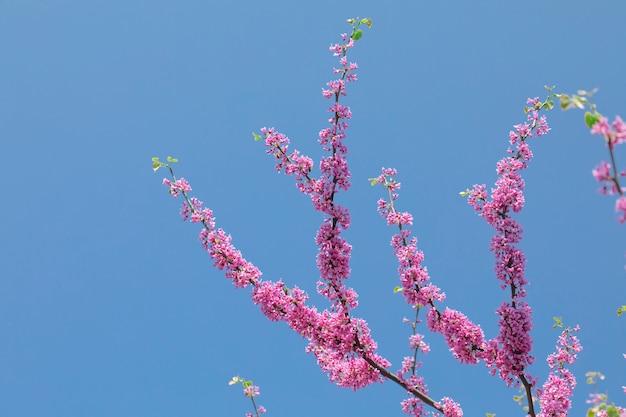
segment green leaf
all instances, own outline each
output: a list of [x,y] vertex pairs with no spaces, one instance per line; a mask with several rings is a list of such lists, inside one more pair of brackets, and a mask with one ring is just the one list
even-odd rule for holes
[[586,102],[587,104],[587,100],[585,97],[573,96],[572,99],[572,106],[574,106],[580,109],[584,109]]
[[164,163],[160,161],[158,157],[153,157],[152,160],[153,161],[152,166],[153,171],[156,172],[159,168],[168,166]]
[[395,286],[393,292],[395,293],[402,292],[403,290],[403,288],[399,286]]
[[626,312],[626,305],[624,305],[619,308],[618,308],[617,312],[617,316],[619,317],[624,313]]
[[584,116],[585,122],[586,125],[590,128],[591,128],[599,121],[601,117],[597,112],[593,114],[590,112],[586,112]]
[[560,106],[563,111],[568,110],[570,107],[571,99],[568,95],[562,94],[561,94],[559,98],[559,100]]
[[358,41],[362,36],[362,31],[361,29],[357,29],[351,36],[353,40]]
[[607,416],[610,417],[620,417],[620,411],[613,405],[611,405],[607,407]]
[[252,132],[253,136],[254,136],[254,140],[257,141],[263,138],[263,136],[256,134],[258,133]]
[[368,18],[363,18],[365,19],[361,19],[359,23],[367,25],[368,29],[372,27],[372,19]]

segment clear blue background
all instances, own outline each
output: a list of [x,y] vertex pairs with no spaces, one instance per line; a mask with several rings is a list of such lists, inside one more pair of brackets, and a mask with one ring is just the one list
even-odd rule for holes
[[[626,5],[619,1],[429,2],[83,1],[0,1],[0,144],[4,182],[0,212],[0,416],[242,416],[251,407],[239,388],[226,385],[237,373],[258,383],[269,416],[402,416],[399,404],[406,393],[388,382],[355,393],[330,384],[304,349],[306,343],[281,323],[269,323],[249,300],[249,290],[235,291],[196,241],[198,229],[179,220],[179,202],[170,198],[149,163],[152,156],[178,156],[177,174],[186,177],[245,255],[262,269],[265,277],[306,288],[317,305],[314,233],[322,218],[287,177],[277,175],[261,143],[253,142],[251,132],[270,125],[289,135],[297,148],[318,160],[317,131],[327,126],[326,102],[320,93],[337,62],[327,50],[349,28],[344,19],[370,16],[375,24],[351,52],[350,60],[359,63],[359,82],[351,85],[345,102],[354,110],[348,138],[354,187],[339,200],[351,208],[353,224],[347,235],[353,246],[352,285],[361,296],[356,314],[367,319],[383,354],[398,368],[408,348],[409,327],[400,320],[412,312],[392,289],[397,283],[396,264],[388,242],[393,232],[376,213],[376,202],[385,192],[366,181],[383,167],[396,166],[403,186],[397,207],[415,214],[415,227],[432,279],[448,294],[447,303],[482,324],[488,338],[497,334],[495,309],[506,296],[494,278],[489,229],[457,193],[475,183],[494,184],[496,161],[505,155],[510,128],[525,119],[521,109],[527,97],[544,96],[544,84],[556,85],[559,93],[600,87],[596,100],[605,116],[626,115],[624,71],[626,52]],[[624,405],[620,385],[626,385],[626,318],[617,319],[615,310],[626,301],[624,227],[615,222],[614,199],[600,196],[590,170],[608,155],[601,138],[589,135],[580,112],[555,110],[548,114],[551,134],[531,143],[536,156],[526,174],[526,206],[519,218],[525,229],[529,301],[534,308],[535,374],[543,381],[547,374],[546,355],[554,350],[558,332],[552,329],[552,316],[562,316],[568,325],[580,324],[584,350],[574,368],[580,380],[572,415],[584,415],[589,387],[584,385],[584,372],[598,369],[608,376],[599,389]],[[518,393],[480,367],[458,366],[439,337],[424,331],[432,348],[421,370],[435,399],[448,395],[461,403],[467,415],[524,416],[511,397]],[[617,149],[622,168],[626,163],[624,151]]]

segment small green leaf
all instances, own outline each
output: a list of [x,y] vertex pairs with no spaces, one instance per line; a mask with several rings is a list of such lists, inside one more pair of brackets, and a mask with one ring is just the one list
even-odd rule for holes
[[363,18],[365,19],[361,19],[359,23],[367,25],[368,29],[372,27],[372,19],[368,18]]
[[234,377],[230,380],[228,384],[231,385],[233,385],[240,382],[242,380],[237,376]]
[[621,414],[619,410],[613,405],[611,405],[607,407],[607,416],[610,417],[620,417]]
[[254,140],[257,141],[263,138],[263,136],[256,134],[258,133],[252,132],[253,136],[254,136]]
[[358,41],[362,36],[362,31],[361,29],[357,29],[351,36],[353,40]]
[[587,99],[584,97],[580,97],[575,95],[575,96],[572,97],[572,106],[574,106],[580,109],[584,109],[586,102],[587,104]]
[[461,197],[465,197],[469,195],[471,193],[469,189],[466,189],[466,190],[459,192],[459,193]]
[[619,308],[618,308],[617,312],[617,316],[619,317],[624,313],[626,312],[626,305],[624,305]]
[[403,290],[403,288],[399,286],[395,286],[393,292],[395,293],[402,292]]
[[593,114],[590,112],[586,112],[584,116],[585,122],[586,125],[590,128],[591,128],[600,120],[601,116],[597,112]]

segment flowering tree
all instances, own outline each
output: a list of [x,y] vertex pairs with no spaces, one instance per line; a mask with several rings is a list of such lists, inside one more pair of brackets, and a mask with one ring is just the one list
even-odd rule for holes
[[[321,311],[308,304],[308,295],[297,286],[288,286],[281,281],[263,280],[261,271],[244,257],[233,245],[231,236],[216,225],[212,210],[190,194],[192,188],[186,180],[175,176],[172,166],[176,159],[169,157],[165,163],[153,157],[153,169],[168,168],[171,177],[163,180],[173,198],[183,196],[182,218],[202,225],[199,238],[203,247],[236,288],[252,287],[252,300],[271,321],[282,321],[308,341],[307,351],[315,356],[322,371],[337,385],[357,390],[376,382],[392,381],[409,395],[402,403],[402,410],[410,416],[422,416],[429,412],[440,413],[448,417],[459,417],[463,415],[460,405],[448,396],[437,400],[430,397],[427,383],[419,373],[418,353],[426,354],[430,350],[418,328],[420,312],[424,311],[426,328],[442,335],[454,357],[461,363],[474,364],[482,362],[508,386],[520,386],[523,390],[529,416],[563,416],[567,414],[576,380],[567,367],[576,360],[576,355],[582,348],[575,335],[579,329],[566,327],[559,318],[554,325],[561,329],[557,350],[546,359],[552,372],[542,385],[527,369],[534,361],[532,354],[532,309],[526,302],[525,255],[518,245],[522,238],[522,226],[512,217],[524,207],[524,181],[521,174],[533,157],[527,140],[548,134],[549,129],[544,112],[553,108],[555,98],[560,98],[563,108],[584,106],[591,102],[585,97],[553,94],[549,87],[547,99],[532,98],[527,100],[526,119],[510,132],[508,155],[497,163],[498,180],[489,192],[483,183],[462,192],[469,204],[494,230],[490,250],[494,253],[496,276],[507,296],[497,309],[499,333],[491,338],[486,338],[481,327],[459,311],[443,306],[445,294],[431,279],[423,263],[424,257],[410,228],[413,223],[413,216],[396,208],[400,187],[395,169],[385,168],[370,183],[386,188],[387,198],[378,201],[378,211],[388,225],[397,229],[390,243],[397,259],[400,284],[396,288],[416,313],[411,325],[413,333],[409,338],[411,352],[405,357],[400,368],[392,371],[390,362],[379,354],[366,320],[352,315],[358,303],[356,292],[346,284],[350,274],[351,247],[342,234],[350,225],[350,211],[336,202],[336,195],[349,189],[351,176],[347,161],[346,133],[351,115],[350,108],[339,101],[347,94],[347,84],[356,81],[357,64],[348,61],[348,52],[362,36],[362,26],[371,27],[371,19],[349,19],[353,33],[342,35],[342,43],[329,47],[340,63],[334,70],[336,77],[321,94],[331,101],[329,126],[319,132],[319,142],[326,154],[319,162],[319,176],[313,175],[314,160],[291,148],[289,138],[272,128],[264,128],[254,135],[255,140],[263,140],[270,156],[274,158],[276,170],[295,177],[296,187],[311,199],[313,207],[325,216],[315,238],[318,247],[317,266],[321,274],[316,290],[330,302],[330,308]],[[613,164],[603,163],[593,172],[598,181],[605,183],[604,192],[620,195],[616,206],[622,223],[626,220],[626,201],[618,179],[626,173],[616,173],[613,146],[626,140],[626,129],[620,119],[616,119],[612,131],[605,119],[593,108],[588,124],[592,132],[605,136]],[[246,396],[251,397],[257,417],[266,411],[254,401],[260,390],[249,381],[236,376],[230,383],[242,383]]]

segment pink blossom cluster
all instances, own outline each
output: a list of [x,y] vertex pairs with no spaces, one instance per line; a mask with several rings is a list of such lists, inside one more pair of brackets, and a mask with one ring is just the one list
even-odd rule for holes
[[185,180],[164,180],[164,184],[170,187],[170,194],[175,197],[182,195],[186,198],[181,213],[183,219],[201,223],[205,226],[198,236],[204,248],[214,260],[214,266],[226,272],[226,277],[232,280],[237,289],[253,285],[252,300],[271,321],[285,321],[294,331],[310,341],[306,350],[316,356],[319,365],[332,381],[343,387],[358,389],[381,380],[380,370],[391,366],[388,361],[376,354],[377,344],[371,339],[369,327],[365,321],[351,316],[351,310],[357,306],[357,293],[343,283],[350,275],[349,262],[352,248],[340,233],[350,226],[349,210],[335,203],[336,193],[349,188],[350,174],[346,160],[347,148],[343,142],[351,113],[349,108],[338,102],[340,96],[346,96],[345,83],[357,80],[353,72],[358,67],[346,60],[346,51],[354,45],[354,41],[343,34],[344,45],[334,45],[330,48],[339,59],[341,67],[333,72],[340,74],[339,79],[328,83],[330,90],[323,90],[324,97],[335,98],[335,102],[328,109],[332,116],[329,120],[331,126],[321,131],[319,135],[321,146],[331,154],[321,159],[319,179],[311,175],[313,163],[310,157],[302,156],[297,150],[289,152],[289,138],[271,128],[261,129],[268,151],[277,160],[276,169],[295,176],[298,189],[311,197],[314,208],[326,215],[315,238],[318,246],[317,265],[320,272],[318,291],[332,303],[331,309],[320,312],[314,307],[306,306],[308,295],[297,287],[289,288],[281,281],[262,281],[260,270],[245,259],[232,243],[232,238],[221,229],[216,229],[213,213],[195,198],[187,195],[192,189]]
[[[444,302],[445,294],[431,282],[427,269],[423,264],[424,256],[417,246],[417,238],[413,237],[407,227],[413,224],[411,213],[399,212],[394,208],[400,185],[393,177],[397,173],[395,169],[383,168],[381,174],[372,181],[385,186],[389,194],[388,200],[378,200],[378,211],[386,220],[388,225],[396,225],[400,231],[392,237],[391,244],[399,264],[398,270],[403,295],[407,302],[416,308],[427,307],[427,324],[430,330],[442,334],[455,358],[462,363],[476,364],[481,359],[508,384],[523,385],[529,390],[537,381],[525,371],[534,359],[530,354],[532,343],[530,332],[532,327],[531,308],[522,300],[526,295],[524,286],[528,283],[524,276],[525,258],[523,252],[514,245],[521,241],[522,228],[509,214],[521,211],[524,203],[523,191],[524,182],[520,174],[532,157],[532,153],[526,142],[527,138],[547,134],[549,130],[545,116],[538,115],[544,104],[537,98],[527,100],[532,107],[528,112],[527,122],[515,126],[515,131],[509,134],[510,144],[516,149],[508,149],[509,157],[502,159],[497,165],[498,180],[489,200],[485,185],[475,185],[473,190],[467,194],[469,203],[496,231],[490,246],[496,257],[496,276],[501,282],[501,288],[510,288],[511,297],[509,302],[504,302],[496,311],[500,318],[499,323],[500,332],[496,338],[486,341],[482,329],[458,311],[448,308],[442,312],[436,307],[435,302]],[[437,402],[436,408],[444,411],[447,416],[462,412],[449,402],[447,409]],[[416,413],[416,398],[409,398],[404,405],[405,412]],[[407,369],[404,365],[398,376],[403,376]]]
[[[226,234],[222,229],[215,229],[215,220],[210,209],[203,207],[202,202],[187,194],[192,190],[186,180],[182,179],[173,181],[165,180],[164,184],[170,187],[172,196],[182,195],[185,199],[181,213],[183,219],[202,223],[204,227],[201,231],[199,237],[203,246],[214,260],[214,266],[226,272],[226,277],[232,280],[236,288],[243,288],[249,285],[253,285],[252,300],[269,319],[275,321],[284,321],[294,330],[310,341],[307,350],[315,355],[321,368],[329,375],[329,379],[341,386],[358,389],[381,380],[380,372],[368,364],[364,357],[368,358],[382,368],[390,366],[389,362],[375,353],[377,346],[370,336],[370,331],[365,320],[350,317],[350,309],[356,306],[356,294],[354,290],[345,288],[331,272],[327,278],[336,284],[329,289],[327,296],[333,300],[333,307],[331,311],[318,312],[316,308],[305,305],[308,298],[305,292],[296,287],[289,290],[282,281],[273,282],[261,280],[261,271],[251,263],[243,258],[242,253],[233,246],[231,236]],[[338,262],[335,258],[331,258],[332,262]],[[335,255],[342,259],[341,253]],[[322,226],[326,228],[327,221]]]
[[442,313],[436,307],[435,302],[444,302],[445,294],[437,286],[432,283],[426,267],[422,265],[424,258],[423,252],[417,248],[417,237],[411,237],[411,232],[406,227],[412,225],[412,217],[409,213],[397,211],[394,204],[397,198],[400,185],[392,176],[398,172],[391,168],[382,168],[381,174],[373,181],[386,187],[389,194],[389,200],[378,200],[378,210],[381,216],[387,219],[387,225],[396,225],[400,231],[391,238],[391,245],[399,264],[398,269],[403,295],[407,303],[418,308],[427,307],[427,323],[430,330],[442,334],[454,356],[462,363],[477,363],[477,354],[483,350],[486,346],[481,328],[470,321],[466,316],[459,312],[448,308]]
[[[415,357],[406,356],[403,360],[401,368],[396,373],[397,378],[408,387],[418,391],[424,395],[428,395],[428,389],[423,377],[420,375],[416,374],[416,370],[421,366],[421,362],[417,362]],[[408,415],[418,417],[424,415],[424,402],[415,396],[409,390],[407,399],[401,401],[401,409]],[[424,336],[415,334],[410,339],[411,349],[416,351],[421,348],[424,353],[428,353],[429,347],[422,340]]]
[[446,417],[462,417],[463,413],[458,403],[454,402],[451,398],[447,397],[442,398],[442,403],[436,403],[443,408],[443,415]]
[[571,397],[576,384],[575,376],[564,366],[573,364],[577,357],[576,353],[581,351],[582,347],[577,338],[573,333],[579,331],[579,326],[572,329],[567,328],[563,330],[558,340],[558,344],[556,352],[549,355],[547,359],[551,372],[547,380],[543,385],[542,388],[537,390],[541,406],[541,410],[537,417],[566,417],[568,411],[571,407]]
[[[442,313],[437,308],[434,302],[443,302],[446,296],[437,286],[432,283],[426,267],[422,265],[424,258],[423,252],[417,248],[417,237],[411,237],[411,231],[405,227],[412,226],[413,218],[410,213],[396,211],[395,204],[401,184],[395,180],[396,170],[392,168],[382,168],[381,174],[373,180],[373,184],[380,184],[388,190],[389,200],[379,199],[378,204],[379,214],[386,219],[387,225],[398,226],[399,232],[391,237],[391,245],[399,264],[398,271],[403,295],[407,303],[418,309],[424,307],[428,308],[427,317],[427,324],[430,330],[442,334],[454,356],[462,363],[477,363],[477,357],[486,346],[481,328],[473,323],[462,313],[448,308]],[[416,362],[415,358],[407,357],[396,376],[409,386],[424,395],[417,398],[413,392],[409,392],[410,397],[402,402],[402,410],[410,416],[422,416],[425,401],[447,416],[461,416],[462,412],[459,406],[449,398],[445,398],[440,402],[432,402],[428,397],[424,398],[427,393],[426,385],[422,377],[415,374],[415,369],[421,364]],[[430,348],[423,341],[423,334],[414,334],[409,338],[411,350],[421,349],[426,354]],[[405,376],[411,371],[410,378]]]
[[[626,187],[620,186],[619,177],[626,177],[626,169],[618,173],[615,167],[615,162],[614,149],[616,145],[626,142],[626,125],[618,115],[610,126],[606,117],[601,117],[591,128],[591,133],[603,136],[608,147],[611,160],[613,164],[603,161],[592,171],[594,178],[603,185],[599,190],[604,195],[608,194],[611,195],[619,194],[615,207],[616,212],[618,212],[618,221],[622,224],[626,222],[626,197],[624,194]],[[613,172],[610,171],[613,167]]]
[[187,192],[192,190],[188,182],[183,178],[177,180],[171,181],[166,178],[163,179],[163,184],[168,186],[169,188],[168,192],[175,198],[177,198],[180,192]]
[[494,253],[496,260],[495,271],[503,289],[510,288],[510,301],[501,305],[496,312],[500,317],[499,326],[499,335],[488,343],[489,347],[483,356],[493,373],[498,372],[500,377],[509,385],[515,382],[516,386],[522,383],[526,386],[534,384],[535,380],[524,371],[535,360],[530,354],[532,347],[530,332],[532,326],[531,315],[532,309],[522,299],[527,295],[524,286],[529,283],[524,276],[526,259],[523,252],[516,246],[521,240],[523,231],[518,222],[509,216],[513,213],[517,213],[523,208],[524,202],[523,190],[525,185],[520,172],[526,168],[533,155],[526,141],[529,137],[546,135],[549,130],[545,115],[539,116],[539,111],[546,105],[536,98],[526,101],[530,106],[526,122],[515,126],[509,135],[511,148],[508,149],[509,156],[499,161],[496,170],[499,176],[489,199],[484,185],[475,185],[468,195],[468,203],[497,231],[491,240],[490,250]]
[[616,116],[614,122],[609,126],[607,117],[601,117],[600,120],[591,127],[591,133],[604,136],[608,146],[611,150],[616,145],[626,142],[626,125],[620,117]]
[[[335,101],[328,108],[330,125],[319,132],[319,142],[326,155],[319,160],[319,177],[313,175],[313,160],[290,148],[290,138],[272,128],[262,128],[261,132],[268,154],[274,156],[276,170],[295,177],[296,187],[310,198],[314,208],[325,216],[314,239],[318,247],[317,266],[321,274],[316,290],[330,302],[330,308],[323,311],[307,304],[308,295],[296,286],[289,288],[281,281],[264,281],[260,270],[243,256],[223,229],[217,229],[212,211],[190,195],[191,187],[185,179],[162,180],[173,197],[185,197],[180,213],[183,219],[204,225],[198,237],[215,264],[237,288],[252,287],[252,300],[271,321],[282,321],[308,341],[307,352],[313,353],[321,369],[338,386],[359,389],[388,377],[407,390],[408,398],[402,402],[402,410],[411,417],[425,416],[424,406],[429,405],[447,417],[461,417],[463,413],[458,403],[445,396],[439,403],[427,397],[428,389],[423,377],[415,373],[422,363],[417,361],[417,352],[429,353],[423,335],[414,332],[408,344],[415,354],[404,358],[400,369],[394,374],[388,371],[391,363],[376,353],[377,347],[366,321],[352,316],[352,310],[358,305],[357,292],[345,285],[350,273],[351,246],[341,234],[351,224],[349,210],[336,202],[338,193],[349,190],[351,175],[347,164],[346,130],[352,115],[349,107],[338,102],[346,93],[346,84],[356,80],[357,65],[348,61],[346,52],[354,46],[354,39],[343,33],[343,43],[331,45],[330,50],[339,59],[338,78],[327,83],[321,95]],[[374,182],[386,187],[390,198],[378,200],[378,210],[389,226],[397,226],[399,230],[391,239],[391,245],[398,262],[398,271],[403,297],[415,310],[426,309],[426,323],[429,329],[442,335],[454,357],[461,363],[476,364],[481,360],[508,385],[524,385],[528,398],[537,380],[526,371],[532,362],[531,309],[526,301],[525,255],[517,246],[522,238],[522,227],[510,216],[520,211],[524,204],[522,172],[533,156],[526,139],[547,134],[549,130],[545,116],[538,113],[548,105],[536,98],[528,100],[527,122],[515,126],[509,135],[508,156],[497,163],[498,178],[493,189],[488,192],[485,185],[474,185],[473,190],[467,192],[468,204],[496,230],[489,246],[495,257],[495,272],[501,288],[509,290],[510,298],[497,308],[499,332],[497,337],[486,341],[481,327],[460,312],[446,307],[442,312],[435,303],[445,301],[445,293],[432,283],[416,238],[407,227],[413,226],[413,215],[395,209],[400,183],[395,180],[396,169],[384,168]],[[556,353],[547,358],[553,371],[539,392],[542,416],[565,416],[570,406],[570,398],[576,381],[564,365],[573,363],[580,348],[577,338],[567,329],[561,335]],[[605,192],[622,194],[616,207],[621,214],[619,222],[626,222],[626,199],[615,174],[610,174],[611,165],[604,162],[593,171],[597,181],[611,183]],[[626,128],[619,116],[610,128],[606,119],[600,119],[591,132],[604,135],[611,151],[614,145],[626,141]],[[252,398],[259,394],[257,386],[250,386],[244,394]],[[529,414],[535,415],[531,401]]]
[[244,387],[243,391],[245,396],[250,398],[251,397],[255,397],[260,395],[260,391],[258,386],[253,386],[248,386]]

